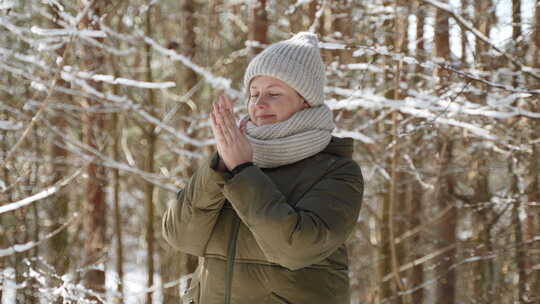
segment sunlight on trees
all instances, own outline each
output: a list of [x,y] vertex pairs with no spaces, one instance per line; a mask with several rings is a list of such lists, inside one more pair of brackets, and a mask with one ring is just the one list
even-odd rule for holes
[[179,303],[199,260],[195,257],[174,251],[161,237],[160,217],[198,165],[200,159],[215,150],[208,120],[211,104],[221,92],[236,100],[238,117],[246,114],[243,72],[250,59],[268,45],[299,31],[316,31],[327,68],[326,104],[333,110],[337,128],[333,135],[356,139],[355,159],[361,165],[366,183],[364,203],[355,234],[348,240],[349,250],[352,303],[538,303],[540,299],[540,191],[539,187],[540,105],[540,1],[536,0],[374,0],[285,0],[224,0],[106,1],[102,0],[40,1],[0,0],[0,303]]

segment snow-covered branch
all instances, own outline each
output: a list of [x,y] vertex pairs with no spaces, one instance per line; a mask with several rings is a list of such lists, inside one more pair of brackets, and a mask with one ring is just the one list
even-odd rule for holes
[[81,71],[74,74],[70,73],[70,68],[64,66],[64,70],[62,73],[62,78],[66,80],[76,77],[83,79],[91,80],[99,82],[103,82],[113,84],[117,84],[140,88],[149,89],[164,89],[174,87],[177,85],[173,82],[148,82],[135,80],[131,79],[121,78],[116,78],[111,75],[95,74],[87,72]]
[[[0,164],[0,168],[4,168],[14,155],[14,153],[24,141],[29,132],[34,126],[37,121],[42,114],[44,110],[47,106],[51,99],[51,97],[57,82],[60,76],[58,71],[54,76],[51,85],[48,90],[47,95],[44,100],[41,106],[25,129],[21,136],[14,146],[9,150],[6,156]],[[65,47],[62,57],[66,55],[70,47]]]
[[349,137],[364,143],[367,144],[374,144],[375,142],[373,139],[357,131],[339,130],[335,130],[333,133],[334,136],[343,137]]
[[538,80],[540,80],[540,75],[536,74],[532,68],[524,66],[520,61],[497,46],[487,37],[464,18],[459,14],[456,11],[450,4],[444,3],[434,0],[420,0],[425,3],[433,6],[448,13],[456,22],[466,29],[479,39],[488,45],[499,53],[508,60],[521,69],[521,71],[533,77]]
[[[513,87],[509,85],[487,80],[477,76],[472,73],[461,70],[446,62],[439,62],[434,60],[424,59],[419,59],[413,56],[392,52],[385,47],[355,46],[342,45],[344,49],[354,49],[353,54],[354,57],[358,57],[367,54],[374,54],[391,58],[396,61],[401,61],[410,64],[415,64],[428,69],[433,69],[437,68],[450,71],[468,80],[482,83],[488,86],[500,89],[514,93],[520,93],[540,95],[540,90],[536,89]],[[363,63],[346,65],[345,68],[354,69],[365,69],[371,72],[382,72],[383,70],[379,67],[369,64]],[[335,49],[339,47],[339,44],[335,43],[330,43],[331,47],[328,49]],[[532,68],[523,66],[522,71],[535,71]]]
[[0,248],[0,258],[23,252],[30,250],[42,244],[56,235],[73,223],[74,221],[79,216],[76,212],[72,217],[67,220],[64,224],[53,231],[49,233],[41,239],[37,241],[33,241],[22,244],[16,244],[10,247],[6,248]]
[[513,117],[527,117],[535,119],[540,118],[540,113],[527,110],[512,105],[514,101],[523,98],[528,97],[531,95],[520,93],[513,94],[506,96],[499,96],[494,93],[490,94],[488,105],[483,105],[467,102],[465,98],[448,100],[448,98],[455,98],[459,93],[457,88],[450,90],[446,96],[435,96],[410,90],[408,91],[410,96],[402,100],[394,100],[388,99],[381,95],[376,93],[373,89],[357,90],[347,89],[335,87],[328,87],[326,91],[347,98],[343,100],[331,99],[327,101],[328,106],[333,110],[339,110],[343,109],[351,111],[360,107],[376,110],[386,108],[397,110],[424,118],[436,118],[432,123],[444,122],[438,118],[443,114],[447,116],[468,115],[473,116],[486,117],[492,119],[503,119]]
[[243,94],[237,90],[233,89],[231,86],[231,80],[223,77],[213,75],[212,73],[192,62],[189,58],[170,49],[165,48],[149,37],[145,36],[142,36],[145,42],[151,45],[155,50],[164,55],[168,57],[174,61],[179,61],[183,64],[191,69],[195,72],[203,77],[210,85],[216,89],[220,89],[225,91],[227,95],[233,98],[242,98]]
[[101,38],[105,38],[106,34],[100,30],[79,29],[73,28],[64,28],[58,29],[60,28],[47,29],[41,28],[37,26],[32,26],[30,30],[33,34],[44,36],[79,36],[84,37]]
[[0,214],[15,210],[28,205],[39,200],[46,198],[59,191],[63,187],[70,183],[73,179],[81,173],[82,169],[81,167],[69,177],[58,182],[53,186],[47,188],[43,190],[38,193],[18,201],[10,203],[0,206]]
[[22,123],[20,122],[15,122],[0,120],[0,130],[14,131],[22,128]]
[[93,161],[98,163],[103,166],[136,174],[146,181],[166,190],[174,192],[178,192],[178,187],[172,184],[164,184],[159,181],[163,179],[172,179],[169,177],[150,173],[124,163],[118,162],[97,150],[79,141],[69,137],[45,120],[41,121],[54,133],[70,145],[63,147],[63,148],[72,152],[88,162]]

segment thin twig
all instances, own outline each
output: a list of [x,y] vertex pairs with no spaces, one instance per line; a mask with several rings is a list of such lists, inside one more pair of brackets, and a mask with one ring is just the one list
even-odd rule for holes
[[23,244],[16,244],[8,248],[0,250],[0,257],[5,257],[17,253],[21,253],[27,251],[36,247],[42,244],[56,235],[73,223],[80,215],[76,212],[71,218],[67,220],[64,224],[53,231],[40,240],[36,242],[31,242]]
[[[36,114],[33,116],[30,122],[17,142],[10,150],[7,154],[6,158],[0,164],[0,169],[4,168],[14,155],[16,151],[24,141],[31,129],[32,129],[51,100],[51,96],[55,90],[56,84],[61,74],[62,69],[65,64],[65,60],[62,60],[61,64],[56,72],[51,85],[49,88],[47,95]],[[68,42],[61,57],[64,58],[71,46],[71,42]]]
[[[14,155],[16,151],[24,141],[30,131],[34,126],[49,103],[52,95],[55,89],[57,82],[61,75],[62,70],[66,63],[65,59],[72,46],[72,39],[69,39],[63,52],[61,56],[62,60],[54,76],[53,81],[48,91],[45,99],[37,112],[32,119],[20,138],[14,146],[10,150],[7,155],[4,159],[0,164],[0,169],[4,168]],[[83,17],[88,11],[93,4],[95,0],[91,0],[86,6],[81,13],[77,16],[76,23],[73,27],[77,28]]]
[[476,37],[480,40],[488,45],[508,60],[518,67],[523,72],[540,81],[540,76],[533,72],[527,68],[518,60],[498,47],[494,45],[494,43],[490,41],[488,37],[487,37],[461,16],[451,9],[451,6],[441,2],[433,0],[420,0],[423,2],[443,11],[447,13],[461,26],[466,29],[470,32]]

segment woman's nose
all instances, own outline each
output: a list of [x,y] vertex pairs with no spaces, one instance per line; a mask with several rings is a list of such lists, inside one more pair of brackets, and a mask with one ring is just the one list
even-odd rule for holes
[[254,106],[263,107],[267,105],[267,104],[265,96],[262,95],[258,97],[257,98],[254,103],[256,105]]

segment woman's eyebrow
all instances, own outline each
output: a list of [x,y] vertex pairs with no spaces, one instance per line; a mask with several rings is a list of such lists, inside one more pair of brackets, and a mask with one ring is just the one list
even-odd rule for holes
[[[267,88],[277,87],[281,88],[282,86],[278,84],[272,84],[267,87],[265,88],[269,89]],[[255,86],[251,86],[250,89],[257,89],[259,88]]]

